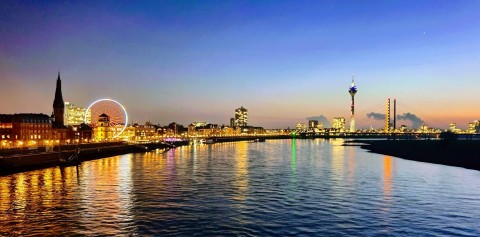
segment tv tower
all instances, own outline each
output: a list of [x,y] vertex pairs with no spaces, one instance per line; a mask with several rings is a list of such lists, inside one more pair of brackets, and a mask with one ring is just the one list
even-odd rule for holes
[[352,76],[352,83],[348,91],[351,96],[352,101],[351,106],[351,115],[350,128],[350,132],[355,132],[356,130],[355,126],[354,109],[354,99],[355,95],[357,92],[357,88],[354,83],[354,76]]

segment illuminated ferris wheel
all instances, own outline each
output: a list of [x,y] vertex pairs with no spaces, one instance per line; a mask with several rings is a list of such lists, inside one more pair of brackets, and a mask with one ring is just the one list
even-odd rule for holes
[[[113,138],[117,137],[123,133],[127,126],[128,120],[128,116],[126,111],[123,105],[116,101],[112,99],[98,99],[88,106],[87,111],[91,111],[90,116],[91,114],[91,125],[96,128],[98,121],[99,117],[104,114],[109,117],[109,127],[121,128],[119,130],[115,129],[114,131]],[[86,113],[84,120],[86,124],[88,120]]]

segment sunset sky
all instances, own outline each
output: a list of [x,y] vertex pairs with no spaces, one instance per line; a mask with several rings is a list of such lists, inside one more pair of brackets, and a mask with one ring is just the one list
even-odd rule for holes
[[[353,73],[359,90],[356,96],[357,127],[381,127],[384,123],[367,117],[369,112],[384,113],[386,97],[397,98],[399,114],[410,112],[417,115],[430,126],[446,128],[451,121],[463,128],[470,122],[480,118],[480,1],[222,1],[183,1],[1,1],[0,9],[0,113],[42,113],[51,114],[57,73],[61,72],[64,99],[76,105],[86,107],[95,100],[102,98],[113,98],[124,105],[133,121],[141,123],[148,121],[164,125],[174,121],[187,125],[194,121],[228,124],[236,108],[243,106],[249,110],[249,124],[271,128],[293,127],[309,117],[322,115],[329,119],[342,116],[349,122],[350,98],[348,90]],[[411,125],[407,120],[398,124]]]

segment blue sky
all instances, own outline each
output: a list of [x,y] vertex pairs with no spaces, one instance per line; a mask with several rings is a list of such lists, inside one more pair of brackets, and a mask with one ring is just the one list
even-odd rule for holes
[[1,1],[0,6],[0,113],[32,112],[51,113],[57,70],[62,72],[64,99],[86,108],[90,102],[104,97],[118,100],[126,107],[132,119],[141,123],[149,120],[155,123],[165,124],[174,121],[185,124],[196,121],[227,124],[235,109],[243,105],[250,111],[250,124],[268,127],[292,127],[299,122],[305,122],[306,117],[323,115],[330,119],[339,116],[349,117],[349,95],[347,90],[354,73],[359,91],[356,97],[358,127],[382,126],[381,122],[366,118],[369,112],[382,113],[386,97],[397,98],[405,107],[399,107],[399,113],[413,112],[432,126],[447,127],[451,121],[462,125],[480,118],[480,107],[476,96],[480,83],[480,18],[480,1],[144,1],[140,2],[132,1]]

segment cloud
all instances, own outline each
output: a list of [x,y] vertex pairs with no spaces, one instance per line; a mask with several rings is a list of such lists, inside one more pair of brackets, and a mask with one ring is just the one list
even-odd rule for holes
[[368,118],[372,118],[376,120],[385,120],[385,114],[378,113],[372,112],[368,113],[367,116]]
[[[412,127],[415,129],[417,129],[422,126],[425,122],[414,114],[408,112],[400,115],[397,115],[397,120],[400,120],[409,121],[412,123]],[[385,114],[371,112],[367,114],[367,116],[368,118],[372,118],[376,120],[385,120]]]
[[328,119],[323,115],[318,115],[320,116],[311,116],[306,118],[306,120],[316,120],[320,123],[324,124],[325,127],[330,127],[330,123]]
[[414,114],[410,113],[405,113],[401,115],[397,115],[397,119],[400,120],[405,120],[410,121],[412,122],[412,126],[415,130],[416,129],[423,125],[425,122]]

